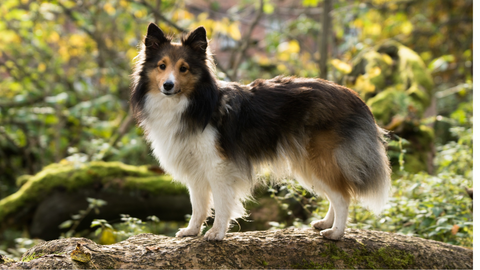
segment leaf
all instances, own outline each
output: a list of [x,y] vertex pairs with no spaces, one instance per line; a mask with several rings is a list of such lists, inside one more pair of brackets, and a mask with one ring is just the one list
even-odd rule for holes
[[330,61],[332,65],[333,66],[338,70],[344,74],[348,74],[352,71],[352,67],[348,63],[344,62],[339,59],[334,59]]
[[460,226],[455,224],[455,225],[452,226],[451,231],[452,234],[455,235],[457,234],[460,227]]
[[317,0],[303,0],[302,3],[303,6],[308,7],[310,6],[313,7],[317,6],[319,1]]
[[431,61],[429,65],[428,64],[428,69],[433,72],[436,71],[443,71],[447,69],[448,67],[448,63],[454,62],[455,61],[455,57],[452,55],[444,55],[442,56],[437,58]]
[[265,3],[263,7],[263,12],[266,14],[272,14],[274,11],[274,5],[270,3]]
[[234,23],[229,26],[228,31],[230,35],[231,38],[235,40],[240,40],[241,38],[241,34],[239,29],[238,24]]
[[73,221],[71,220],[67,220],[63,222],[58,226],[61,229],[67,229],[71,227],[73,223]]

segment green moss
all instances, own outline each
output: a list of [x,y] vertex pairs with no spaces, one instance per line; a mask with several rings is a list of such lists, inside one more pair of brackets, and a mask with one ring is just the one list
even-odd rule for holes
[[404,251],[395,249],[393,248],[385,247],[381,247],[376,253],[377,259],[382,259],[384,264],[389,268],[399,268],[403,269],[408,268],[412,265],[414,264],[414,256]]
[[16,186],[19,187],[20,187],[28,181],[32,176],[30,175],[23,175],[19,176],[16,180]]
[[7,257],[0,254],[0,265],[4,264],[8,264],[18,262],[13,259]]
[[[335,268],[332,262],[331,265],[331,267],[325,267],[322,265],[315,262],[304,260],[303,259],[302,263],[297,264],[293,264],[291,267],[294,269],[331,269]],[[330,264],[328,264],[329,266],[330,266]]]
[[32,254],[27,255],[29,256],[23,257],[21,258],[21,262],[28,262],[35,259],[39,258],[45,255],[46,254],[41,253],[37,254],[36,253],[32,253]]
[[147,166],[134,166],[128,165],[118,162],[94,162],[81,166],[75,166],[73,163],[63,162],[46,166],[43,170],[28,179],[17,192],[1,200],[0,201],[0,221],[10,214],[20,209],[27,204],[40,202],[44,198],[55,188],[62,188],[68,191],[73,191],[83,187],[86,187],[95,183],[110,184],[120,189],[143,190],[159,195],[168,194],[186,194],[186,189],[179,185],[171,182],[171,177],[166,175],[159,175],[153,172],[149,171]]
[[178,183],[173,183],[171,176],[167,175],[160,176],[140,177],[125,177],[124,187],[127,189],[140,189],[148,191],[153,194],[162,195],[179,195],[186,194],[187,190],[184,186]]

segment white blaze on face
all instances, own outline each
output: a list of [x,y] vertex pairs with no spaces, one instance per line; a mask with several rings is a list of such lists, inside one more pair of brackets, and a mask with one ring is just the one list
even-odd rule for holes
[[163,91],[167,91],[168,92],[173,90],[174,89],[167,90],[164,88],[164,84],[168,82],[173,83],[174,85],[176,84],[175,79],[175,77],[174,72],[171,72],[161,86],[161,90]]
[[168,77],[167,81],[170,81],[175,84],[175,79],[174,72],[171,72]]

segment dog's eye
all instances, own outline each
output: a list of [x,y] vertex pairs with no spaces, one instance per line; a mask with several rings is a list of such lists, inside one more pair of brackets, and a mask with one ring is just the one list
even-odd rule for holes
[[166,65],[164,64],[160,64],[159,67],[160,69],[165,70],[166,69]]
[[180,68],[180,72],[182,72],[183,73],[187,71],[187,68],[183,66],[181,67]]

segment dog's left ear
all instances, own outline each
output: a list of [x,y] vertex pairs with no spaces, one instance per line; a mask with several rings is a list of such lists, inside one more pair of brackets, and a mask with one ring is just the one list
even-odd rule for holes
[[152,52],[158,50],[163,44],[170,43],[170,39],[166,37],[162,30],[155,24],[154,23],[150,23],[148,27],[147,34],[144,41],[146,48],[148,52]]
[[208,47],[208,43],[206,33],[206,29],[202,26],[200,26],[186,35],[183,39],[182,37],[182,43],[184,46],[188,46],[197,51],[204,53],[206,53],[207,47]]

